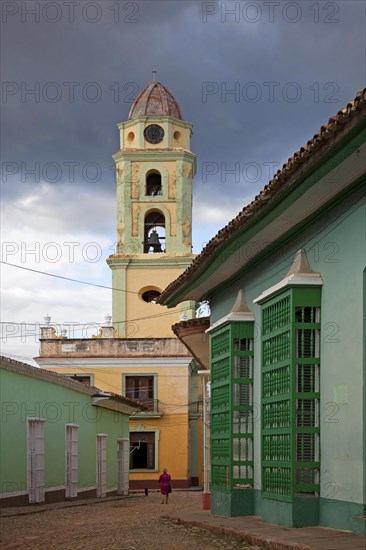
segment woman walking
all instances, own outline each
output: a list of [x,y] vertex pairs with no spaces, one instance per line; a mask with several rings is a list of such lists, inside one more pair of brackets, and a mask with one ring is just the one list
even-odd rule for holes
[[171,477],[167,472],[167,468],[164,468],[162,473],[159,478],[159,482],[162,499],[162,504],[164,504],[164,501],[167,505],[168,504],[169,494],[171,491]]

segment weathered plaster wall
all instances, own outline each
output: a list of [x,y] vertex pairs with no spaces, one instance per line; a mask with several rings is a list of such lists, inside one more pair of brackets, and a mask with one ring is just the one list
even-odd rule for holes
[[[260,308],[252,302],[265,290],[281,280],[289,270],[296,250],[304,246],[312,270],[319,272],[323,279],[321,319],[321,378],[320,382],[321,400],[321,498],[328,502],[365,503],[365,479],[362,428],[364,421],[365,383],[363,369],[363,323],[364,307],[362,303],[363,290],[363,274],[365,267],[365,241],[366,207],[360,190],[349,197],[340,205],[324,213],[321,219],[313,223],[247,273],[242,274],[237,280],[212,298],[212,323],[227,314],[235,301],[238,289],[244,289],[248,304],[256,318],[254,397],[258,412],[254,428],[255,455],[255,487],[261,487],[260,462],[260,405],[261,398],[260,377],[261,344]],[[330,524],[334,509],[324,506],[320,513],[324,524]]]
[[45,489],[65,486],[65,424],[72,423],[79,425],[79,462],[78,484],[80,489],[87,489],[96,486],[96,433],[107,433],[107,488],[111,489],[116,487],[117,465],[117,457],[116,442],[118,438],[129,436],[129,417],[91,405],[91,397],[70,389],[40,380],[0,369],[2,413],[0,434],[1,440],[1,492],[9,492],[26,490],[27,482],[27,417],[41,417],[45,419]]

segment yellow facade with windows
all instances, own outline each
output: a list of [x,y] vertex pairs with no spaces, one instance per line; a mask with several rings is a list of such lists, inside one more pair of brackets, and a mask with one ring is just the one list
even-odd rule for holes
[[[42,354],[37,360],[43,367],[95,386],[101,388],[106,392],[121,394],[132,399],[137,396],[147,408],[143,412],[134,414],[130,419],[130,434],[131,438],[130,457],[130,488],[158,488],[157,481],[162,468],[167,467],[176,483],[176,487],[184,487],[202,483],[202,468],[199,458],[202,453],[201,402],[200,395],[199,376],[190,372],[191,357],[187,356],[161,359],[154,357],[153,352],[146,352],[148,357],[140,358],[134,357],[129,360],[123,359],[126,366],[120,367],[121,358],[104,357],[91,360],[74,353],[72,359],[65,357],[62,361],[49,355],[51,344],[50,339],[43,339],[42,344]],[[102,354],[108,346],[108,339],[93,339],[93,353]],[[172,338],[165,342],[166,351],[176,352],[176,342]],[[52,340],[52,356],[55,350],[54,343],[57,342],[56,351],[62,354],[63,339]],[[127,381],[146,379],[148,385],[137,387],[133,391],[133,385]],[[130,348],[142,345],[140,340],[130,339]],[[82,340],[68,340],[68,345],[78,346]],[[56,366],[62,362],[62,367]],[[66,370],[65,363],[69,363]],[[191,377],[191,384],[187,383]]]
[[192,251],[192,182],[196,169],[196,159],[190,148],[192,124],[184,120],[179,106],[168,90],[159,82],[150,82],[133,104],[127,121],[119,123],[120,143],[119,149],[113,156],[116,170],[117,218],[117,246],[115,252],[106,260],[112,272],[112,324],[107,323],[93,339],[60,339],[46,326],[42,331],[40,358],[36,359],[42,366],[70,375],[89,376],[90,383],[106,391],[121,394],[144,404],[148,409],[131,418],[130,477],[132,488],[157,487],[158,472],[164,467],[168,467],[176,486],[185,487],[202,483],[201,385],[199,381],[198,365],[182,343],[173,335],[171,327],[181,319],[188,319],[194,316],[194,302],[186,302],[170,310],[156,303],[160,293],[188,267],[194,258]]

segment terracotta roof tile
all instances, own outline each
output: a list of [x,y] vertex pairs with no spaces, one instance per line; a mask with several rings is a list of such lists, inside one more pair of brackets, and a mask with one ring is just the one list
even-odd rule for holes
[[23,363],[5,356],[0,356],[0,368],[3,369],[12,371],[22,375],[38,378],[49,382],[67,387],[86,394],[93,395],[101,391],[100,389],[93,386],[89,386],[78,381],[70,377],[51,371],[41,368],[35,367],[31,365]]
[[256,215],[261,210],[267,206],[269,202],[295,181],[293,177],[306,162],[311,162],[317,153],[322,153],[329,144],[329,140],[335,140],[343,129],[345,124],[366,108],[366,87],[356,94],[355,98],[333,116],[329,118],[328,123],[322,126],[319,131],[284,164],[254,200],[242,209],[237,216],[233,219],[212,238],[184,272],[166,288],[159,299],[159,303],[164,304],[179,288],[182,284],[188,281],[190,277],[203,267],[209,257],[224,240],[231,236]]
[[129,113],[128,120],[134,119],[140,116],[170,116],[177,119],[183,119],[182,111],[174,97],[160,82],[150,82],[146,88],[141,92],[134,102]]
[[127,397],[111,392],[106,392],[94,386],[90,386],[63,374],[30,365],[30,364],[23,363],[5,356],[0,356],[0,369],[8,370],[18,374],[40,379],[44,381],[63,386],[91,396],[97,396],[101,394],[109,395],[121,402],[125,402],[134,407],[139,407],[146,410],[146,406],[138,401],[133,400]]

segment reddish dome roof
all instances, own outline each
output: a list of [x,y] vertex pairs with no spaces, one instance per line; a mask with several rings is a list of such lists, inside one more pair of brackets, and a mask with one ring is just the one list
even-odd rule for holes
[[136,118],[140,116],[169,116],[178,119],[184,119],[180,108],[173,95],[159,82],[152,81],[147,86],[139,95],[134,102],[129,113],[128,120]]

